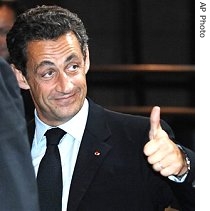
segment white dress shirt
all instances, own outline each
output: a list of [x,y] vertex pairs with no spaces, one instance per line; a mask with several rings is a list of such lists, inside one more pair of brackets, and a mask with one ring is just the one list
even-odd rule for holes
[[[62,168],[63,184],[62,209],[62,211],[67,211],[67,206],[68,200],[71,181],[76,161],[79,149],[87,120],[88,112],[89,105],[87,99],[85,99],[83,106],[79,112],[70,120],[64,124],[57,126],[67,132],[61,140],[58,146],[60,152]],[[47,130],[52,127],[46,124],[39,119],[35,109],[35,123],[36,125],[34,137],[31,150],[32,160],[36,175],[37,175],[38,170],[41,160],[45,153],[46,149],[46,138],[44,135]]]

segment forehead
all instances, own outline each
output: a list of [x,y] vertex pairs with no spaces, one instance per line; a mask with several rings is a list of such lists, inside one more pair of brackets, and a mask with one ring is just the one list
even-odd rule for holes
[[28,61],[31,59],[36,60],[37,62],[45,59],[50,60],[60,60],[65,57],[72,52],[76,54],[82,54],[82,53],[79,42],[74,34],[74,33],[71,32],[66,34],[59,37],[58,39],[54,40],[46,40],[30,41],[27,46],[27,55]]

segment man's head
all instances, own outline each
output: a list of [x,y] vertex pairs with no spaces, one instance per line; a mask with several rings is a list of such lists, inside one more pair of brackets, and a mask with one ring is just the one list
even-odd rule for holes
[[88,37],[84,26],[82,22],[76,14],[72,13],[68,10],[57,6],[46,6],[38,6],[34,8],[28,10],[24,13],[19,16],[15,23],[13,28],[7,36],[7,46],[10,53],[11,58],[10,62],[14,64],[20,70],[26,75],[26,67],[27,57],[26,52],[27,44],[32,41],[45,40],[55,40],[60,36],[65,34],[71,31],[75,34],[77,38],[80,43],[82,52],[85,56],[86,49],[88,44]]
[[82,22],[77,15],[67,10],[57,6],[39,6],[29,10],[19,16],[7,36],[7,43],[10,54],[10,61],[19,83],[19,86],[24,89],[30,89],[31,94],[35,104],[36,109],[41,120],[50,125],[54,126],[62,124],[72,118],[81,108],[87,93],[86,80],[86,74],[89,68],[88,36]]

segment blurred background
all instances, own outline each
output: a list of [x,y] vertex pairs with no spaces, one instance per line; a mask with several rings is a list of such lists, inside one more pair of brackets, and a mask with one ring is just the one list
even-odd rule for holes
[[152,106],[157,105],[161,106],[161,117],[169,123],[175,132],[177,140],[194,150],[195,137],[195,31],[195,2],[191,0],[180,0],[174,1],[158,0],[82,0],[52,0],[48,1],[34,0],[18,0],[26,9],[41,4],[51,5],[55,4],[65,7],[78,14],[85,24],[90,39],[89,44],[91,63],[91,67],[87,76],[88,84],[88,95],[96,102],[108,108],[127,113],[144,115],[149,116]]
[[132,64],[147,63],[180,64],[194,64],[195,57],[194,52],[194,12],[195,2],[191,0],[178,0],[174,1],[160,0],[159,1],[153,0],[47,0],[30,0],[19,0],[28,7],[31,7],[40,4],[55,4],[66,7],[72,11],[78,13],[86,26],[90,39],[91,60],[93,64]]

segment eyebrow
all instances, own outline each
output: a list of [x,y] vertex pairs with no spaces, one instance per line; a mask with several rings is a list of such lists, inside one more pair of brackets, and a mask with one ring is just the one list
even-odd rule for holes
[[79,59],[78,55],[77,55],[74,53],[72,54],[68,57],[66,58],[65,63],[69,62],[70,61],[74,58]]
[[[56,65],[52,62],[47,60],[45,60],[43,61],[37,65],[35,67],[35,72],[37,72],[38,68],[42,67],[43,66],[49,65],[50,66],[54,66]],[[69,62],[74,58],[78,59],[79,57],[75,54],[74,53],[72,54],[66,58],[66,61],[65,59],[64,63],[68,63]]]
[[40,67],[48,65],[52,66],[56,66],[55,65],[53,62],[46,60],[43,61],[37,65],[35,67],[35,72],[37,72],[37,71]]

